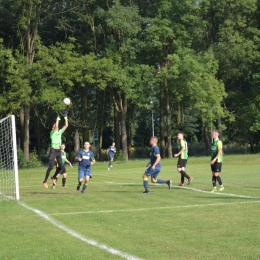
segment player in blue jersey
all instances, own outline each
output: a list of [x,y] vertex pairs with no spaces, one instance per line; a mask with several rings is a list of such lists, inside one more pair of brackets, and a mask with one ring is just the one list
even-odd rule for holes
[[112,168],[112,164],[114,157],[114,156],[116,152],[115,142],[113,142],[111,146],[109,148],[107,153],[109,157],[108,171],[109,169],[110,171],[111,166]]
[[146,167],[148,167],[142,177],[143,177],[143,185],[145,189],[146,190],[142,193],[145,194],[149,194],[148,183],[148,177],[151,176],[151,182],[154,183],[164,184],[165,182],[168,186],[170,190],[172,186],[172,182],[171,180],[167,180],[167,181],[161,179],[157,179],[157,177],[161,170],[161,165],[160,161],[161,159],[159,147],[157,146],[158,138],[155,136],[150,139],[150,144],[152,147],[150,151],[150,160],[146,165]]
[[81,185],[84,179],[85,179],[85,182],[81,191],[81,193],[84,193],[88,185],[90,178],[92,178],[91,165],[95,164],[95,158],[93,153],[90,149],[89,151],[90,145],[90,143],[89,142],[85,142],[84,145],[84,149],[80,150],[76,155],[76,156],[75,160],[79,162],[78,169],[78,181],[77,190],[80,190]]

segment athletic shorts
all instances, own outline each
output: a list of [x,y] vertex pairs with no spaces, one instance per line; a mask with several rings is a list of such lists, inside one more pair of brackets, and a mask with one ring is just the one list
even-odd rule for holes
[[177,163],[177,168],[181,168],[186,167],[187,161],[187,159],[179,159]]
[[223,163],[216,162],[212,165],[211,166],[211,171],[214,172],[221,172],[222,164]]
[[146,172],[145,170],[146,175],[153,177],[155,179],[157,179],[157,177],[161,170],[161,168],[156,168],[153,170],[151,169],[151,165],[150,167],[146,169]]
[[53,169],[53,168],[55,164],[55,158],[57,162],[60,166],[64,166],[62,165],[62,161],[61,150],[59,149],[54,149],[52,148],[50,152],[49,161],[49,169]]
[[90,168],[86,168],[88,169],[78,169],[78,177],[79,179],[83,179],[84,177],[89,176],[91,179],[92,177],[92,173]]
[[108,155],[110,159],[113,158],[114,158],[114,152],[110,152]]
[[[61,169],[62,168],[58,167],[57,166],[55,174],[63,174],[66,173],[66,169],[64,166],[61,172],[60,171]],[[59,173],[59,172],[60,172],[60,173]]]

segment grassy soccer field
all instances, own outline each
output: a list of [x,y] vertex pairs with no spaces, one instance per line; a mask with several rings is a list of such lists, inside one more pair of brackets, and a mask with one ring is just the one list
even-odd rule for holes
[[67,188],[61,188],[61,177],[55,190],[51,189],[51,182],[49,178],[49,189],[44,189],[42,183],[47,168],[19,171],[21,202],[0,202],[0,228],[1,232],[0,241],[0,259],[56,259],[91,259],[95,260],[104,259],[148,259],[155,260],[184,259],[260,259],[260,228],[258,219],[260,214],[260,175],[259,170],[260,160],[258,155],[243,156],[225,156],[221,175],[225,189],[222,193],[210,193],[212,188],[209,158],[189,158],[186,170],[194,178],[191,185],[183,187],[176,186],[180,181],[180,175],[176,170],[177,159],[170,159],[162,160],[162,170],[159,176],[163,179],[172,179],[173,187],[170,191],[166,185],[154,185],[149,182],[150,194],[143,195],[142,177],[147,161],[115,162],[111,170],[107,171],[107,163],[97,163],[92,167],[93,177],[85,194],[81,194],[76,188],[77,182],[77,167],[71,168],[67,167],[68,175]]

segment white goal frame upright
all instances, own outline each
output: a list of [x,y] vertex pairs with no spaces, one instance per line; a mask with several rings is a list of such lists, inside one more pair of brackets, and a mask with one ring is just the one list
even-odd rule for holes
[[18,167],[17,146],[16,133],[15,116],[11,115],[0,120],[0,201],[7,200],[19,200],[20,198],[19,190]]

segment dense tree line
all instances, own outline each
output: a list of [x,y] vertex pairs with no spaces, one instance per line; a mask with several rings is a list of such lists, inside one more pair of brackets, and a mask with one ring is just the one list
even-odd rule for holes
[[18,130],[19,144],[28,162],[30,158],[30,151],[35,147],[39,153],[48,147],[50,127],[58,111],[67,109],[61,100],[65,97],[71,98],[72,103],[69,108],[69,119],[70,127],[65,135],[68,151],[78,149],[82,140],[98,141],[99,151],[108,146],[113,139],[128,160],[131,156],[131,146],[146,146],[152,133],[151,115],[153,116],[155,134],[159,136],[162,156],[172,158],[172,145],[177,131],[184,131],[189,139],[194,142],[203,142],[208,154],[210,139],[210,128],[217,128],[223,131],[224,142],[234,142],[251,145],[252,152],[258,152],[255,148],[259,141],[260,118],[259,113],[260,89],[260,53],[259,36],[260,22],[259,1],[255,0],[110,0],[82,0],[64,1],[28,0],[0,0],[0,116],[4,117],[8,114],[15,114],[18,121]]

